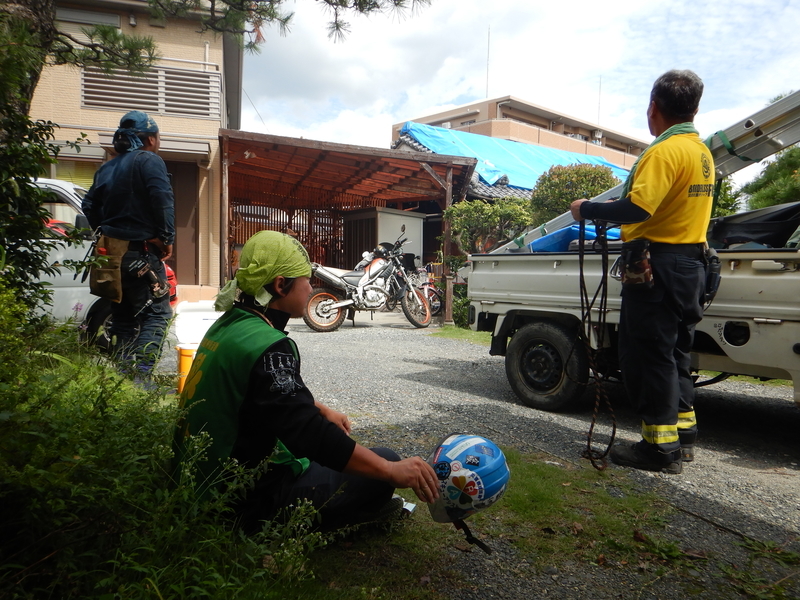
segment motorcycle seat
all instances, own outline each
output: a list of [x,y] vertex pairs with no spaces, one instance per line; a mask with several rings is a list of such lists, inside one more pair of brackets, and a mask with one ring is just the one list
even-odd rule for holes
[[360,280],[364,276],[365,272],[363,271],[351,271],[341,275],[341,278],[351,285],[357,285]]

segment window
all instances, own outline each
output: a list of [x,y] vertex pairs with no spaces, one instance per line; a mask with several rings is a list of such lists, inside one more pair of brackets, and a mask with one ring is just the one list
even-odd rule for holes
[[59,161],[55,167],[55,178],[71,182],[86,189],[90,188],[93,182],[94,175],[97,169],[100,165],[100,162],[95,162],[79,161],[59,159]]
[[82,103],[84,107],[93,108],[128,110],[132,107],[148,112],[160,114],[191,116],[212,119],[220,119],[220,74],[215,71],[205,71],[156,66],[143,76],[136,76],[125,70],[113,70],[108,76],[97,67],[88,67],[84,69],[82,77]]
[[109,25],[120,29],[120,16],[116,14],[65,8],[56,8],[56,16],[58,29],[63,32],[71,35],[82,42],[88,42],[89,38],[83,33],[82,29],[91,29],[96,25]]

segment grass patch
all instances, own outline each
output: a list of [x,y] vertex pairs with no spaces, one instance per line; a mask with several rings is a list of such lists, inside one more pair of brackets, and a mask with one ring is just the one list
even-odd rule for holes
[[[496,505],[468,519],[472,532],[491,547],[510,543],[518,551],[519,565],[513,566],[523,576],[567,560],[602,565],[678,565],[683,555],[675,544],[660,537],[671,507],[652,494],[637,493],[623,475],[560,461],[556,464],[546,456],[524,454],[504,448],[512,473],[509,491]],[[335,542],[310,558],[315,578],[300,585],[298,598],[325,597],[329,599],[359,598],[412,600],[449,598],[463,584],[455,569],[462,552],[482,552],[467,543],[463,534],[450,525],[432,522],[425,506],[420,504],[414,515],[388,533],[384,531],[360,532]],[[410,493],[403,494],[412,501]]]
[[[790,380],[778,379],[764,379],[743,375],[731,375],[726,381],[741,382],[756,384],[760,384],[772,386],[793,386],[793,382]],[[700,370],[699,373],[701,380],[709,379],[718,375],[720,372]]]
[[478,332],[452,325],[445,325],[430,334],[431,336],[464,341],[489,347],[491,343],[491,332]]
[[649,536],[664,527],[666,514],[672,509],[655,495],[636,493],[624,477],[607,471],[599,472],[587,465],[575,466],[568,463],[551,464],[536,456],[524,455],[512,450],[505,450],[512,473],[512,481],[508,494],[498,506],[496,511],[479,514],[476,520],[488,534],[509,538],[532,562],[540,564],[556,563],[563,557],[599,564],[612,560],[625,562],[634,560],[640,552],[651,552],[657,542]]

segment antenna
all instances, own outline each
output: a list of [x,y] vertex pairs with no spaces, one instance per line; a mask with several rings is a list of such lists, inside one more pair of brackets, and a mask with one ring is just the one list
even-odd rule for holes
[[486,77],[486,98],[489,99],[489,73],[490,51],[490,25],[487,31],[487,54]]
[[598,128],[600,125],[600,117],[601,111],[600,107],[601,103],[601,92],[602,80],[602,76],[599,77],[598,94],[598,113],[597,120]]
[[264,126],[267,133],[269,133],[267,126],[259,112],[256,106],[253,102],[249,95],[244,88],[245,87],[242,87],[242,91],[243,91],[253,107],[257,115],[261,121]]

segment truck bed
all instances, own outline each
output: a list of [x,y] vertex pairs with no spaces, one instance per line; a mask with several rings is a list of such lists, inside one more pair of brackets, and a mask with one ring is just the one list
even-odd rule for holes
[[[793,248],[752,247],[760,244],[752,241],[734,247],[717,249],[722,269],[719,291],[698,325],[693,356],[693,368],[766,378],[792,379],[795,386],[795,400],[800,406],[800,250]],[[491,330],[496,338],[492,346],[493,354],[504,354],[506,341],[522,323],[534,320],[578,323],[581,319],[580,280],[581,268],[578,252],[516,252],[472,255],[468,280],[473,329]],[[589,297],[593,298],[601,280],[602,254],[587,251],[584,255],[583,272]],[[605,319],[612,331],[619,320],[621,283],[609,276]],[[620,252],[610,250],[607,265],[609,270]],[[591,318],[596,322],[600,314],[595,306]],[[734,228],[740,230],[744,227],[739,216]],[[598,339],[592,338],[593,347],[598,348]]]

